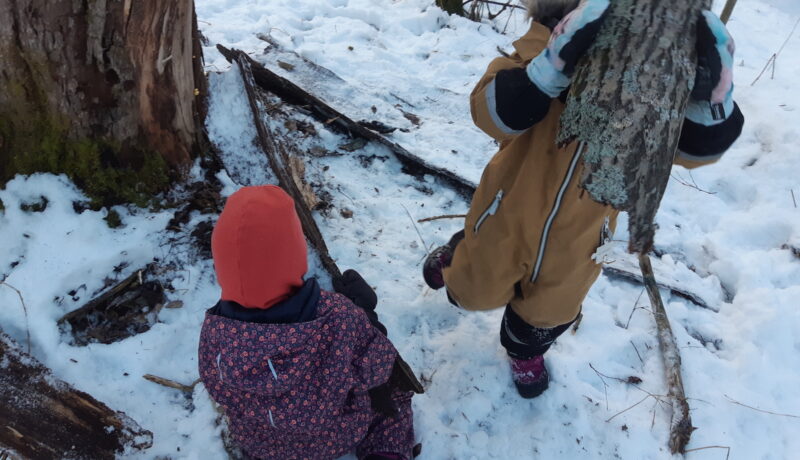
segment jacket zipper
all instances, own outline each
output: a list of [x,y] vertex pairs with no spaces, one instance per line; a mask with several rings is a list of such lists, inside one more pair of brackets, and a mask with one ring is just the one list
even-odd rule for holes
[[564,196],[573,177],[579,160],[584,147],[585,143],[581,142],[576,151],[571,162],[565,178],[561,186],[550,214],[545,224],[540,241],[540,245],[536,261],[534,265],[534,270],[531,279],[531,283],[535,283],[539,275],[543,261],[550,230],[559,211]]
[[474,228],[474,233],[477,234],[480,228],[488,217],[496,215],[502,200],[504,196],[503,190],[499,190],[497,193],[495,198],[491,204],[485,212],[481,215],[476,224]]

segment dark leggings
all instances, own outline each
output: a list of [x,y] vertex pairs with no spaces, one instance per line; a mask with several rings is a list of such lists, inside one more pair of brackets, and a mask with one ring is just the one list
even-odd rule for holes
[[536,356],[544,354],[559,336],[563,334],[575,321],[552,328],[537,328],[526,323],[511,307],[507,306],[505,310],[500,332],[501,342],[510,357],[517,359],[530,359]]

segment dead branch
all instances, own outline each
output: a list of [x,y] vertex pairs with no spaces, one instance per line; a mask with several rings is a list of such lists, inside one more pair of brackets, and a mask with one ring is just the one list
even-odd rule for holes
[[[246,53],[236,50],[229,50],[218,45],[219,49],[228,60],[236,63],[239,67],[256,128],[259,146],[268,159],[271,169],[278,179],[280,186],[292,197],[305,234],[317,251],[323,266],[332,278],[337,278],[341,276],[341,272],[336,263],[330,255],[327,245],[299,188],[287,166],[291,157],[287,152],[287,146],[277,140],[272,132],[266,125],[258,103],[255,86],[256,82],[254,70],[267,70],[251,59]],[[423,393],[424,389],[408,364],[398,354],[397,363],[401,369],[409,387],[413,388],[416,393]]]
[[669,445],[672,453],[684,453],[694,428],[691,423],[690,410],[685,394],[681,372],[681,358],[654,275],[649,256],[645,254],[639,254],[639,261],[644,283],[651,301],[658,332],[658,338],[664,362],[669,397],[671,406],[670,439]]
[[432,165],[421,158],[383,136],[361,125],[332,107],[325,102],[283,77],[274,73],[239,50],[226,48],[221,45],[217,45],[218,50],[230,63],[240,58],[248,64],[252,77],[252,82],[263,89],[276,95],[286,102],[300,107],[310,112],[313,117],[332,128],[348,136],[376,142],[386,147],[397,156],[404,167],[404,171],[415,176],[432,175],[442,180],[463,196],[470,198],[475,190],[475,184],[448,170]]
[[4,281],[0,281],[0,285],[3,285],[11,289],[16,292],[20,300],[22,306],[25,319],[26,327],[27,352],[30,353],[31,351],[31,343],[29,323],[28,313],[27,308],[22,295],[20,291],[16,288],[9,284]]
[[410,212],[406,206],[402,204],[401,204],[408,216],[421,241],[423,245],[423,248],[427,254],[430,254],[429,249],[429,248],[417,226]]
[[733,404],[735,404],[755,411],[772,415],[793,418],[800,419],[800,416],[796,415],[779,413],[761,409],[741,403],[731,398],[727,395],[724,395],[726,399]]
[[186,385],[164,378],[149,374],[146,374],[142,376],[144,379],[163,386],[181,391],[189,395],[193,393],[195,387],[201,380],[199,378],[189,385]]
[[727,449],[726,460],[729,460],[731,448],[728,446],[707,446],[705,447],[695,448],[686,450],[685,453],[689,454],[687,453],[698,451],[710,449]]
[[456,214],[458,215],[453,214],[455,215],[444,215],[426,218],[418,220],[417,222],[420,223],[432,222],[432,221],[448,219],[459,219],[466,218],[466,215],[462,214]]
[[[711,311],[718,312],[717,308],[712,307],[697,295],[683,289],[662,283],[656,283],[657,288],[668,290],[671,294],[689,301],[700,307]],[[625,270],[621,268],[604,265],[602,269],[604,275],[610,278],[616,278],[642,285],[645,284],[644,278],[639,274]]]
[[778,58],[794,34],[800,24],[800,19],[798,19],[793,28],[784,42],[777,52],[772,55],[767,62],[765,66],[756,78],[751,84],[752,87],[757,83],[772,63],[772,78],[774,79],[775,66]]

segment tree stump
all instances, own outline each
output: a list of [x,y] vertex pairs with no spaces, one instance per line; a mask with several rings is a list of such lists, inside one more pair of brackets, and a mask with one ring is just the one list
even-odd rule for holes
[[586,143],[583,158],[586,165],[583,186],[595,200],[629,213],[630,251],[643,254],[651,249],[655,233],[654,218],[666,187],[677,148],[687,102],[695,78],[696,56],[695,44],[697,22],[701,16],[701,11],[710,7],[710,1],[676,0],[615,0],[610,3],[608,14],[595,43],[577,69],[561,123],[560,144],[576,140]]
[[0,444],[0,452],[10,453],[11,458],[42,460],[67,458],[84,459],[113,459],[126,448],[141,450],[149,448],[152,444],[152,433],[139,427],[135,422],[122,412],[114,411],[84,392],[79,391],[54,377],[49,369],[21,350],[17,344],[0,330]]
[[98,204],[112,204],[125,201],[143,204],[153,194],[166,188],[172,175],[188,166],[202,134],[206,86],[193,0],[156,0],[144,2],[128,0],[83,2],[68,0],[0,0],[0,62],[4,63],[0,76],[0,185],[18,173],[27,174],[39,171],[65,173]]

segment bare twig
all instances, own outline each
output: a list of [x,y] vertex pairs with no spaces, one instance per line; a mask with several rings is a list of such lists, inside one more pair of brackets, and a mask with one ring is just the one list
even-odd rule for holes
[[607,410],[609,409],[608,400],[608,396],[607,392],[608,386],[604,378],[604,375],[602,374],[590,363],[589,365],[592,370],[596,373],[601,380],[604,386],[604,390]]
[[524,10],[525,8],[519,5],[511,4],[511,2],[505,3],[489,0],[466,0],[462,5],[466,5],[473,2],[480,4],[489,4],[498,6],[509,7],[513,9],[519,9]]
[[633,316],[636,310],[639,309],[638,304],[641,298],[645,291],[644,287],[641,292],[634,305],[633,309],[632,309],[625,327],[626,331],[628,329]]
[[729,460],[731,448],[727,446],[707,446],[705,447],[695,448],[686,450],[685,453],[687,453],[704,450],[711,449],[727,449],[726,460]]
[[405,210],[421,241],[426,252],[427,253],[429,254],[429,249],[416,224],[416,223],[411,215],[410,211],[408,209],[405,205],[401,203],[401,205]]
[[[704,193],[711,195],[716,195],[717,192],[712,192],[705,190],[701,188],[695,183],[689,183],[681,177],[676,177],[677,172],[676,174],[671,175],[672,178],[682,185],[687,187],[692,188]],[[693,177],[692,180],[694,182]]]
[[[718,307],[712,307],[697,295],[677,287],[661,283],[657,283],[657,287],[661,289],[669,290],[671,294],[689,301],[699,307],[710,310],[716,313],[719,311]],[[621,279],[631,282],[640,284],[644,284],[644,279],[641,274],[635,273],[619,267],[604,265],[602,269],[605,276]]]
[[466,215],[460,214],[455,214],[453,215],[444,215],[432,217],[421,219],[416,222],[421,223],[430,222],[432,221],[448,219],[455,219],[466,218]]
[[3,285],[11,289],[16,292],[20,300],[23,310],[25,319],[26,327],[27,348],[27,352],[30,353],[31,351],[31,343],[29,323],[28,313],[27,308],[22,295],[20,291],[16,288],[9,284],[4,281],[0,281],[0,285]]
[[634,341],[630,341],[630,342],[634,349],[639,359],[642,364],[643,367],[643,369],[645,364],[640,353],[638,349],[633,342]]
[[648,399],[654,396],[650,395],[647,395],[641,400],[633,405],[614,415],[608,419],[607,418],[606,423],[610,422],[612,420],[618,416],[634,408]]
[[779,413],[761,409],[741,403],[731,398],[727,395],[724,395],[727,400],[733,404],[735,404],[759,412],[777,416],[787,417],[791,418],[800,419],[800,416],[796,415]]
[[795,197],[795,195],[793,189],[790,189],[791,194],[795,209],[796,208],[798,208],[797,201]]
[[788,36],[778,51],[779,52],[774,53],[767,62],[764,68],[755,80],[751,83],[751,87],[755,85],[767,70],[771,63],[773,67],[772,74],[772,78],[774,79],[775,66],[778,58],[800,25],[800,17]]
[[196,385],[201,381],[199,378],[189,385],[185,385],[168,379],[149,374],[144,374],[143,378],[154,383],[170,388],[176,389],[188,394],[192,394]]

